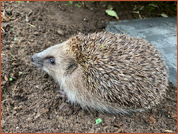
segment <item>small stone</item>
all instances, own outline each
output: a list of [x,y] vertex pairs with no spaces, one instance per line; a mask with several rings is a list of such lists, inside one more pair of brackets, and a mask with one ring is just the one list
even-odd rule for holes
[[60,122],[64,119],[63,118],[61,115],[58,119],[59,123]]
[[4,127],[6,122],[5,120],[1,120],[1,127]]
[[34,32],[34,35],[37,35],[35,36],[39,35],[39,32]]
[[60,110],[64,111],[68,111],[70,108],[69,104],[65,103],[62,103],[59,108]]
[[94,129],[89,129],[91,130],[87,133],[94,133]]
[[64,34],[65,33],[61,30],[57,30],[57,32],[58,34],[63,36]]
[[82,19],[86,22],[88,22],[88,18],[86,18]]

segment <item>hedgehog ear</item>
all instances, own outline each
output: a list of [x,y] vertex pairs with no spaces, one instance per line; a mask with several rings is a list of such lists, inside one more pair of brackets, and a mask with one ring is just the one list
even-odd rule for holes
[[67,67],[66,72],[67,74],[71,74],[78,66],[77,62],[73,59],[71,59],[70,58],[69,63]]

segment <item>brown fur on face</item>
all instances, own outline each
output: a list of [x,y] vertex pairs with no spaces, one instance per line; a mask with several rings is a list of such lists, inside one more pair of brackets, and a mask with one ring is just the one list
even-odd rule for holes
[[[74,68],[74,65],[76,66],[78,65],[73,63],[75,63],[74,57],[71,57],[73,56],[67,54],[66,47],[66,43],[61,43],[63,44],[56,45],[49,48],[43,51],[32,56],[34,65],[42,67],[43,70],[45,71],[55,79],[58,76],[56,75],[60,75],[61,77],[68,74],[70,72],[75,70],[70,68]],[[50,63],[50,60],[53,59],[55,63],[53,64]],[[71,66],[72,64],[73,66]]]
[[75,103],[80,104],[81,107],[85,109],[92,109],[103,112],[114,113],[113,114],[134,112],[149,108],[158,104],[163,98],[166,93],[167,85],[168,81],[167,76],[167,68],[159,53],[154,47],[145,40],[131,37],[126,35],[115,34],[104,32],[98,33],[90,34],[87,36],[80,34],[72,37],[64,43],[53,46],[39,53],[32,56],[32,60],[35,65],[42,67],[44,71],[45,71],[54,78],[56,82],[60,85],[61,89],[65,91],[71,103]]

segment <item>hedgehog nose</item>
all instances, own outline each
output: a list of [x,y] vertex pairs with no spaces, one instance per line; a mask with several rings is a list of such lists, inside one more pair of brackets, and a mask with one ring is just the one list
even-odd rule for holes
[[31,58],[32,63],[34,60],[33,55]]

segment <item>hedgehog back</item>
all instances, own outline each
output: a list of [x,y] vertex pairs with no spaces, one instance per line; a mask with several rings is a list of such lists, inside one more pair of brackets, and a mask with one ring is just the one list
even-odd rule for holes
[[92,94],[96,94],[108,102],[117,103],[120,105],[149,108],[149,107],[159,103],[159,102],[163,97],[165,95],[168,83],[167,76],[167,68],[160,54],[153,45],[142,39],[131,37],[127,35],[123,34],[124,35],[105,32],[101,32],[85,35],[79,34],[70,38],[68,42],[70,52],[75,56],[77,63],[81,65],[84,74],[84,78],[88,91]]

